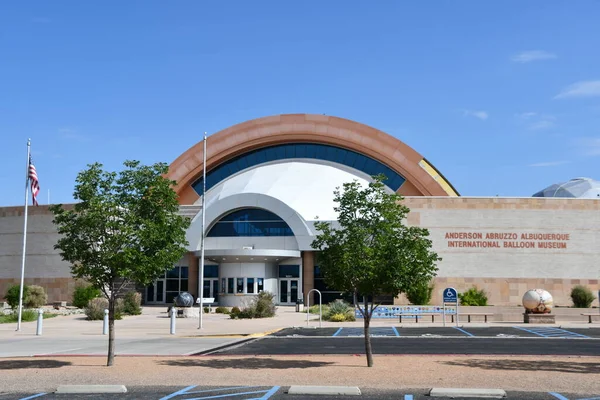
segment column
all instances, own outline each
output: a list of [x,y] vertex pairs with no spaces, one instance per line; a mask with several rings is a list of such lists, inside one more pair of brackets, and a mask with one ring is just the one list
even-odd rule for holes
[[[303,285],[302,289],[303,293],[303,297],[306,305],[308,298],[308,292],[314,288],[314,251],[302,251],[302,281]],[[314,304],[315,297],[313,292],[310,299],[310,304]]]
[[189,252],[187,255],[188,259],[188,265],[189,269],[188,278],[188,292],[197,298],[198,294],[198,285],[199,263],[199,259],[195,256],[193,252]]

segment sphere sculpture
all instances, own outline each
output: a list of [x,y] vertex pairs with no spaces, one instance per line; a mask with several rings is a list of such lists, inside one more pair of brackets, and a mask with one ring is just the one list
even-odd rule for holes
[[532,290],[528,290],[524,295],[522,301],[527,313],[540,314],[546,314],[551,312],[553,305],[553,299],[551,295],[548,291],[541,289],[534,289]]
[[193,297],[190,293],[186,292],[182,292],[175,298],[175,302],[176,306],[181,307],[192,307],[194,301]]

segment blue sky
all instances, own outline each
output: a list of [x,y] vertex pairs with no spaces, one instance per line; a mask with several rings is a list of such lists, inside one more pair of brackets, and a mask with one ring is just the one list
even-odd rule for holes
[[168,163],[201,139],[204,131],[212,133],[246,120],[281,113],[319,113],[347,118],[378,128],[402,140],[429,159],[464,196],[528,196],[551,183],[585,175],[600,180],[600,30],[598,1],[379,1],[375,2],[341,1],[54,1],[0,2],[0,120],[1,206],[23,204],[27,138],[31,137],[33,157],[41,181],[40,203],[46,203],[49,189],[51,202],[71,202],[75,175],[89,163],[100,161],[110,170],[119,170],[125,159]]

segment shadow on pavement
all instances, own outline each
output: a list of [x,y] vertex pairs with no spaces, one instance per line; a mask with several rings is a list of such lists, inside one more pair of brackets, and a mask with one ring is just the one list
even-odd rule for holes
[[0,360],[0,370],[19,369],[35,369],[54,368],[58,368],[72,365],[71,362],[52,360]]
[[184,360],[165,360],[157,361],[158,364],[167,366],[182,367],[204,367],[216,369],[225,369],[229,368],[238,369],[256,369],[260,368],[265,369],[299,369],[314,368],[332,366],[335,362],[328,362],[301,360],[286,360],[264,359],[224,359],[220,360],[214,359],[186,359]]
[[567,373],[581,373],[596,374],[600,373],[600,363],[591,363],[570,361],[566,362],[559,361],[539,360],[535,361],[521,360],[513,360],[505,359],[493,360],[471,359],[473,360],[455,361],[445,361],[440,363],[447,365],[468,367],[492,370],[510,370],[533,371],[558,372]]

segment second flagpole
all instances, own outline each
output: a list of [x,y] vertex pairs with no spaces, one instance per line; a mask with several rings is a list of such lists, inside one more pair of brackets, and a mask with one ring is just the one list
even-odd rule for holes
[[27,146],[27,153],[26,176],[25,194],[24,217],[23,240],[22,257],[21,272],[21,276],[19,294],[18,316],[17,327],[16,331],[20,331],[21,329],[22,312],[23,302],[24,275],[26,255],[27,224],[28,216],[28,208],[29,186],[29,179],[30,157],[30,139],[28,139]]

